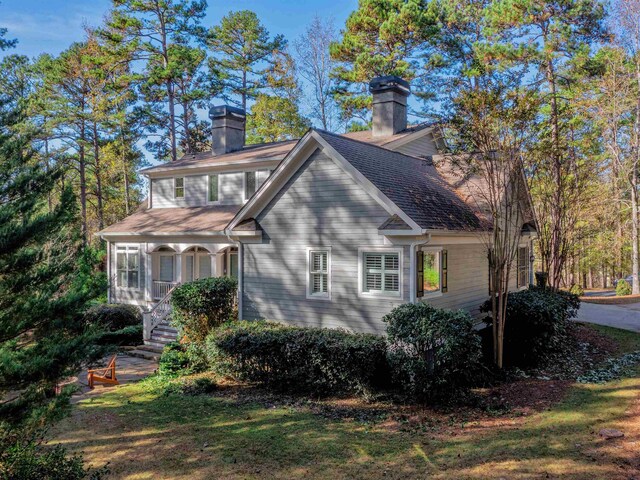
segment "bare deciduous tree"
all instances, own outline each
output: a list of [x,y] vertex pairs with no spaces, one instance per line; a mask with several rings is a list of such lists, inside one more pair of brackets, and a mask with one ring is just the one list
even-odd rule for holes
[[298,64],[298,71],[311,88],[312,95],[308,100],[311,117],[319,122],[322,128],[330,131],[336,129],[339,125],[340,119],[338,107],[333,97],[334,81],[330,74],[336,64],[331,58],[329,50],[330,43],[336,40],[336,32],[332,18],[324,20],[316,15],[303,34],[294,43]]

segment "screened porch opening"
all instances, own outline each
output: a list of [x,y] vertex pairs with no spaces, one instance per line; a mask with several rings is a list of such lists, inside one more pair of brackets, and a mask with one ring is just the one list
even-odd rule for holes
[[210,251],[205,248],[196,246],[185,250],[183,254],[184,270],[183,282],[191,282],[198,279],[212,277],[212,256]]
[[176,251],[169,247],[160,247],[152,253],[152,271],[153,275],[152,286],[152,294],[153,300],[160,300],[165,297],[170,290],[177,284],[176,267]]

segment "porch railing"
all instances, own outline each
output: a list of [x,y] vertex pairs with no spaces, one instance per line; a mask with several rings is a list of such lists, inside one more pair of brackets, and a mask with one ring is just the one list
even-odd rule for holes
[[152,300],[160,300],[164,298],[170,290],[174,288],[177,284],[176,282],[154,281],[152,283]]
[[[168,317],[171,311],[171,305],[170,301],[173,290],[180,284],[177,283],[173,283],[171,288],[167,292],[149,311],[143,312],[143,336],[144,340],[149,340],[154,329],[164,320]],[[161,282],[165,284],[170,282]]]

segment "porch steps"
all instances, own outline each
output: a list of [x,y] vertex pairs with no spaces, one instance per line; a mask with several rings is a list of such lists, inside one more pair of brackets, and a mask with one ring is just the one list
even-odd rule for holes
[[140,358],[157,362],[160,360],[162,349],[145,345],[140,345],[134,349],[127,352],[128,355],[133,357]]

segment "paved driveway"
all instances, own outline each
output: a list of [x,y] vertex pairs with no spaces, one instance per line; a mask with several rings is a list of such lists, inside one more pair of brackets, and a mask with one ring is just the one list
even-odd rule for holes
[[582,302],[579,311],[577,321],[597,324],[614,327],[631,331],[640,332],[640,303],[636,303],[623,305],[602,305]]

